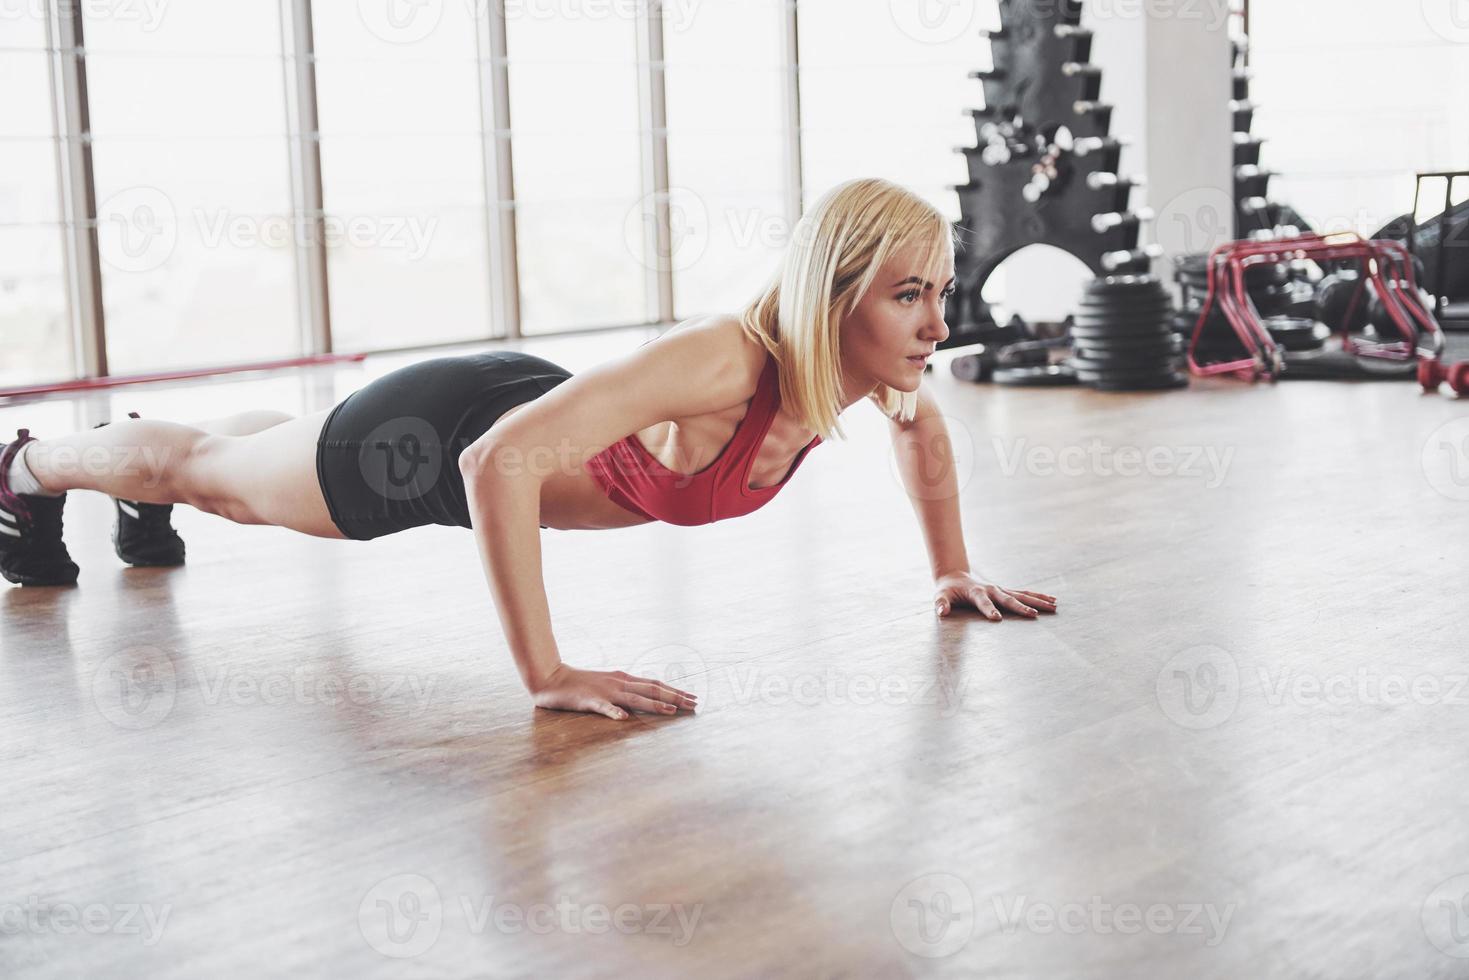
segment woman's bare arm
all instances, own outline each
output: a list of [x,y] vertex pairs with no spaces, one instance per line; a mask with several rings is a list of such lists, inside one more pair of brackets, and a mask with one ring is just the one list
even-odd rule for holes
[[959,498],[960,490],[954,465],[955,455],[943,414],[928,384],[920,384],[915,415],[908,423],[889,419],[893,447],[902,479],[923,533],[936,590],[935,607],[939,616],[947,616],[955,605],[972,605],[992,621],[1002,619],[998,606],[1031,618],[1041,611],[1056,613],[1056,597],[1040,592],[1000,588],[977,577],[971,571],[963,536]]
[[523,681],[538,705],[626,717],[623,707],[662,712],[693,705],[688,695],[660,683],[618,672],[581,671],[563,664],[554,638],[544,582],[540,542],[540,505],[543,483],[561,467],[580,466],[614,442],[659,421],[725,409],[747,396],[739,342],[727,322],[676,330],[630,352],[567,379],[488,432],[464,451],[460,459],[470,517],[485,574],[509,645]]

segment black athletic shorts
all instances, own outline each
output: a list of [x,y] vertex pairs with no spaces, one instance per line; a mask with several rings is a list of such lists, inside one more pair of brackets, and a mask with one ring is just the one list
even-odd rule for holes
[[511,408],[541,396],[571,376],[569,371],[545,359],[517,351],[493,351],[460,356],[438,357],[394,370],[343,399],[327,416],[318,440],[316,462],[320,485],[333,522],[349,539],[366,540],[429,523],[470,528],[463,480],[457,463],[462,452]]

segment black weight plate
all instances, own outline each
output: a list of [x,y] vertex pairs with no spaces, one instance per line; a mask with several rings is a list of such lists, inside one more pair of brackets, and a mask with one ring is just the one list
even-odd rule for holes
[[1123,376],[1094,374],[1090,373],[1077,375],[1079,383],[1106,390],[1119,390],[1131,388],[1142,389],[1172,387],[1180,376],[1186,377],[1186,371],[1165,371],[1146,376]]
[[1170,347],[1153,348],[1145,351],[1099,351],[1094,349],[1077,347],[1070,357],[1086,366],[1105,367],[1122,367],[1152,365],[1175,360],[1181,356],[1181,352]]
[[992,379],[996,384],[1012,386],[1051,386],[1072,385],[1077,383],[1077,378],[1074,372],[1062,365],[1052,365],[1045,367],[1000,368],[994,371]]
[[1136,332],[1147,330],[1155,330],[1161,332],[1171,332],[1172,327],[1170,318],[1156,316],[1131,318],[1127,317],[1092,317],[1078,316],[1073,323],[1073,330],[1078,327],[1085,330],[1101,331]]
[[1085,290],[1087,295],[1116,294],[1152,290],[1162,290],[1162,282],[1152,275],[1116,275],[1099,277],[1087,283]]
[[1314,320],[1294,317],[1269,317],[1263,322],[1273,340],[1288,351],[1301,351],[1321,349],[1330,334],[1330,329]]
[[1089,369],[1113,370],[1149,369],[1162,365],[1169,364],[1177,359],[1178,353],[1165,349],[1140,354],[1134,353],[1100,352],[1078,349],[1069,360],[1077,366]]
[[1111,381],[1155,378],[1172,373],[1176,370],[1177,365],[1166,361],[1151,365],[1135,368],[1103,368],[1079,363],[1073,358],[1065,362],[1083,382],[1089,382],[1099,379]]
[[1182,352],[1171,346],[1163,346],[1139,350],[1100,350],[1079,346],[1075,348],[1072,357],[1083,362],[1100,366],[1117,365],[1151,364],[1179,358]]
[[1073,340],[1073,346],[1078,349],[1108,353],[1144,352],[1157,350],[1168,351],[1180,351],[1185,345],[1185,339],[1174,332],[1156,337],[1089,339]]
[[1073,335],[1071,342],[1072,346],[1107,351],[1122,352],[1155,349],[1174,349],[1187,339],[1172,331],[1166,330],[1158,330],[1150,333],[1128,335],[1080,336]]
[[1134,323],[1139,322],[1165,322],[1171,320],[1176,311],[1171,307],[1154,307],[1152,308],[1131,310],[1125,309],[1101,309],[1093,310],[1081,308],[1073,316],[1073,322],[1085,326],[1107,325],[1114,322]]
[[1078,357],[1071,357],[1067,363],[1081,376],[1089,373],[1103,376],[1116,377],[1145,376],[1173,371],[1179,368],[1179,360],[1174,354],[1140,361],[1112,360],[1100,360]]
[[1155,315],[1168,316],[1176,312],[1176,308],[1170,299],[1165,298],[1161,300],[1150,299],[1144,302],[1128,303],[1089,304],[1083,301],[1077,307],[1075,314],[1085,316],[1142,315]]
[[1073,321],[1086,321],[1091,322],[1117,320],[1138,320],[1142,319],[1159,320],[1170,319],[1177,311],[1170,305],[1155,305],[1143,307],[1101,307],[1095,308],[1081,307],[1073,315]]
[[1121,340],[1155,338],[1161,340],[1166,339],[1172,332],[1165,323],[1153,322],[1144,322],[1135,324],[1113,324],[1105,326],[1076,325],[1071,329],[1072,338],[1083,340],[1101,340],[1116,339]]
[[1128,295],[1082,296],[1079,301],[1080,308],[1090,311],[1120,309],[1145,309],[1173,306],[1171,294],[1162,291],[1155,293]]
[[1148,382],[1116,382],[1106,381],[1092,382],[1090,386],[1100,391],[1158,390],[1175,389],[1189,387],[1189,375],[1184,372],[1177,372],[1167,377]]

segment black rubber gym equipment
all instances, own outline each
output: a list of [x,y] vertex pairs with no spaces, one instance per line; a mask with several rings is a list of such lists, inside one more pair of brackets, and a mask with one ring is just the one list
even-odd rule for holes
[[1126,275],[1098,278],[1088,285],[1071,330],[1074,355],[1066,361],[1081,382],[1108,390],[1145,389],[1175,386],[1180,371],[1179,343],[1171,325],[1176,312],[1161,281],[1149,275]]
[[960,203],[955,295],[946,308],[951,333],[941,349],[983,342],[992,347],[993,319],[981,296],[986,281],[1008,256],[1033,243],[1054,246],[1076,257],[1096,275],[1147,271],[1157,250],[1138,248],[1140,223],[1150,215],[1127,210],[1132,188],[1142,181],[1119,173],[1122,143],[1110,134],[1111,106],[1101,101],[1101,71],[1090,63],[1092,33],[1081,26],[1082,0],[998,0],[1001,29],[988,34],[994,68],[970,73],[982,82],[986,106],[968,111],[976,130],[976,144],[957,148],[965,156],[969,181],[952,187]]
[[[1469,199],[1454,203],[1453,198],[1469,181],[1469,171],[1452,172],[1425,172],[1416,175],[1414,210],[1391,221],[1372,236],[1404,243],[1413,254],[1419,285],[1437,298],[1436,313],[1445,329],[1469,329]],[[1433,179],[1444,180],[1444,198],[1440,203],[1435,196],[1431,202],[1424,182]],[[1421,207],[1439,212],[1420,225],[1414,220]]]
[[1130,340],[1140,342],[1150,340],[1162,343],[1171,331],[1156,324],[1126,322],[1113,325],[1090,327],[1077,326],[1072,329],[1073,342],[1085,343],[1093,341]]
[[[1370,285],[1362,286],[1359,294],[1360,279],[1356,270],[1335,272],[1318,282],[1315,300],[1316,318],[1334,332],[1360,332],[1368,323],[1369,306],[1372,296]],[[1350,314],[1350,325],[1346,322]]]
[[1281,375],[1282,380],[1372,380],[1411,381],[1417,379],[1417,362],[1357,356],[1338,350],[1323,349],[1314,351],[1284,352],[1286,369]]
[[1091,386],[1102,391],[1137,391],[1187,388],[1190,382],[1188,374],[1184,372],[1175,372],[1168,375],[1158,377],[1148,380],[1113,381],[1102,378],[1090,382]]
[[979,354],[966,354],[954,358],[949,362],[952,375],[960,380],[972,382],[982,382],[988,380],[993,370],[994,364]]
[[1330,329],[1313,318],[1307,318],[1282,315],[1264,317],[1263,322],[1274,341],[1287,351],[1304,351],[1321,349],[1330,335]]
[[1078,380],[1076,375],[1065,363],[1056,365],[1006,368],[996,369],[993,374],[994,383],[1002,385],[1028,387],[1050,387],[1076,384]]
[[1050,351],[1060,346],[1056,341],[1036,340],[1010,344],[1001,349],[996,359],[996,368],[1031,367],[1048,365],[1050,358]]
[[1136,337],[1089,339],[1073,338],[1074,350],[1089,352],[1089,356],[1094,354],[1131,353],[1146,354],[1156,351],[1164,351],[1175,354],[1181,353],[1184,347],[1184,340],[1176,333],[1170,333],[1166,335]]
[[1165,342],[1146,349],[1102,349],[1078,344],[1074,349],[1071,360],[1083,367],[1092,367],[1103,370],[1136,366],[1153,366],[1176,361],[1180,353],[1171,342]]

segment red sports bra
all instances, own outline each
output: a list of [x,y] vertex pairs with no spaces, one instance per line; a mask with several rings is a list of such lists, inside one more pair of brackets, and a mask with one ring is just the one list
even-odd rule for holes
[[808,452],[822,440],[818,435],[798,453],[785,477],[776,485],[754,489],[749,488],[750,472],[761,445],[775,417],[780,401],[775,359],[769,353],[754,394],[730,441],[710,465],[694,474],[677,473],[661,465],[632,433],[588,460],[587,469],[612,502],[649,519],[679,525],[692,526],[740,516],[755,510],[771,499],[790,480]]

